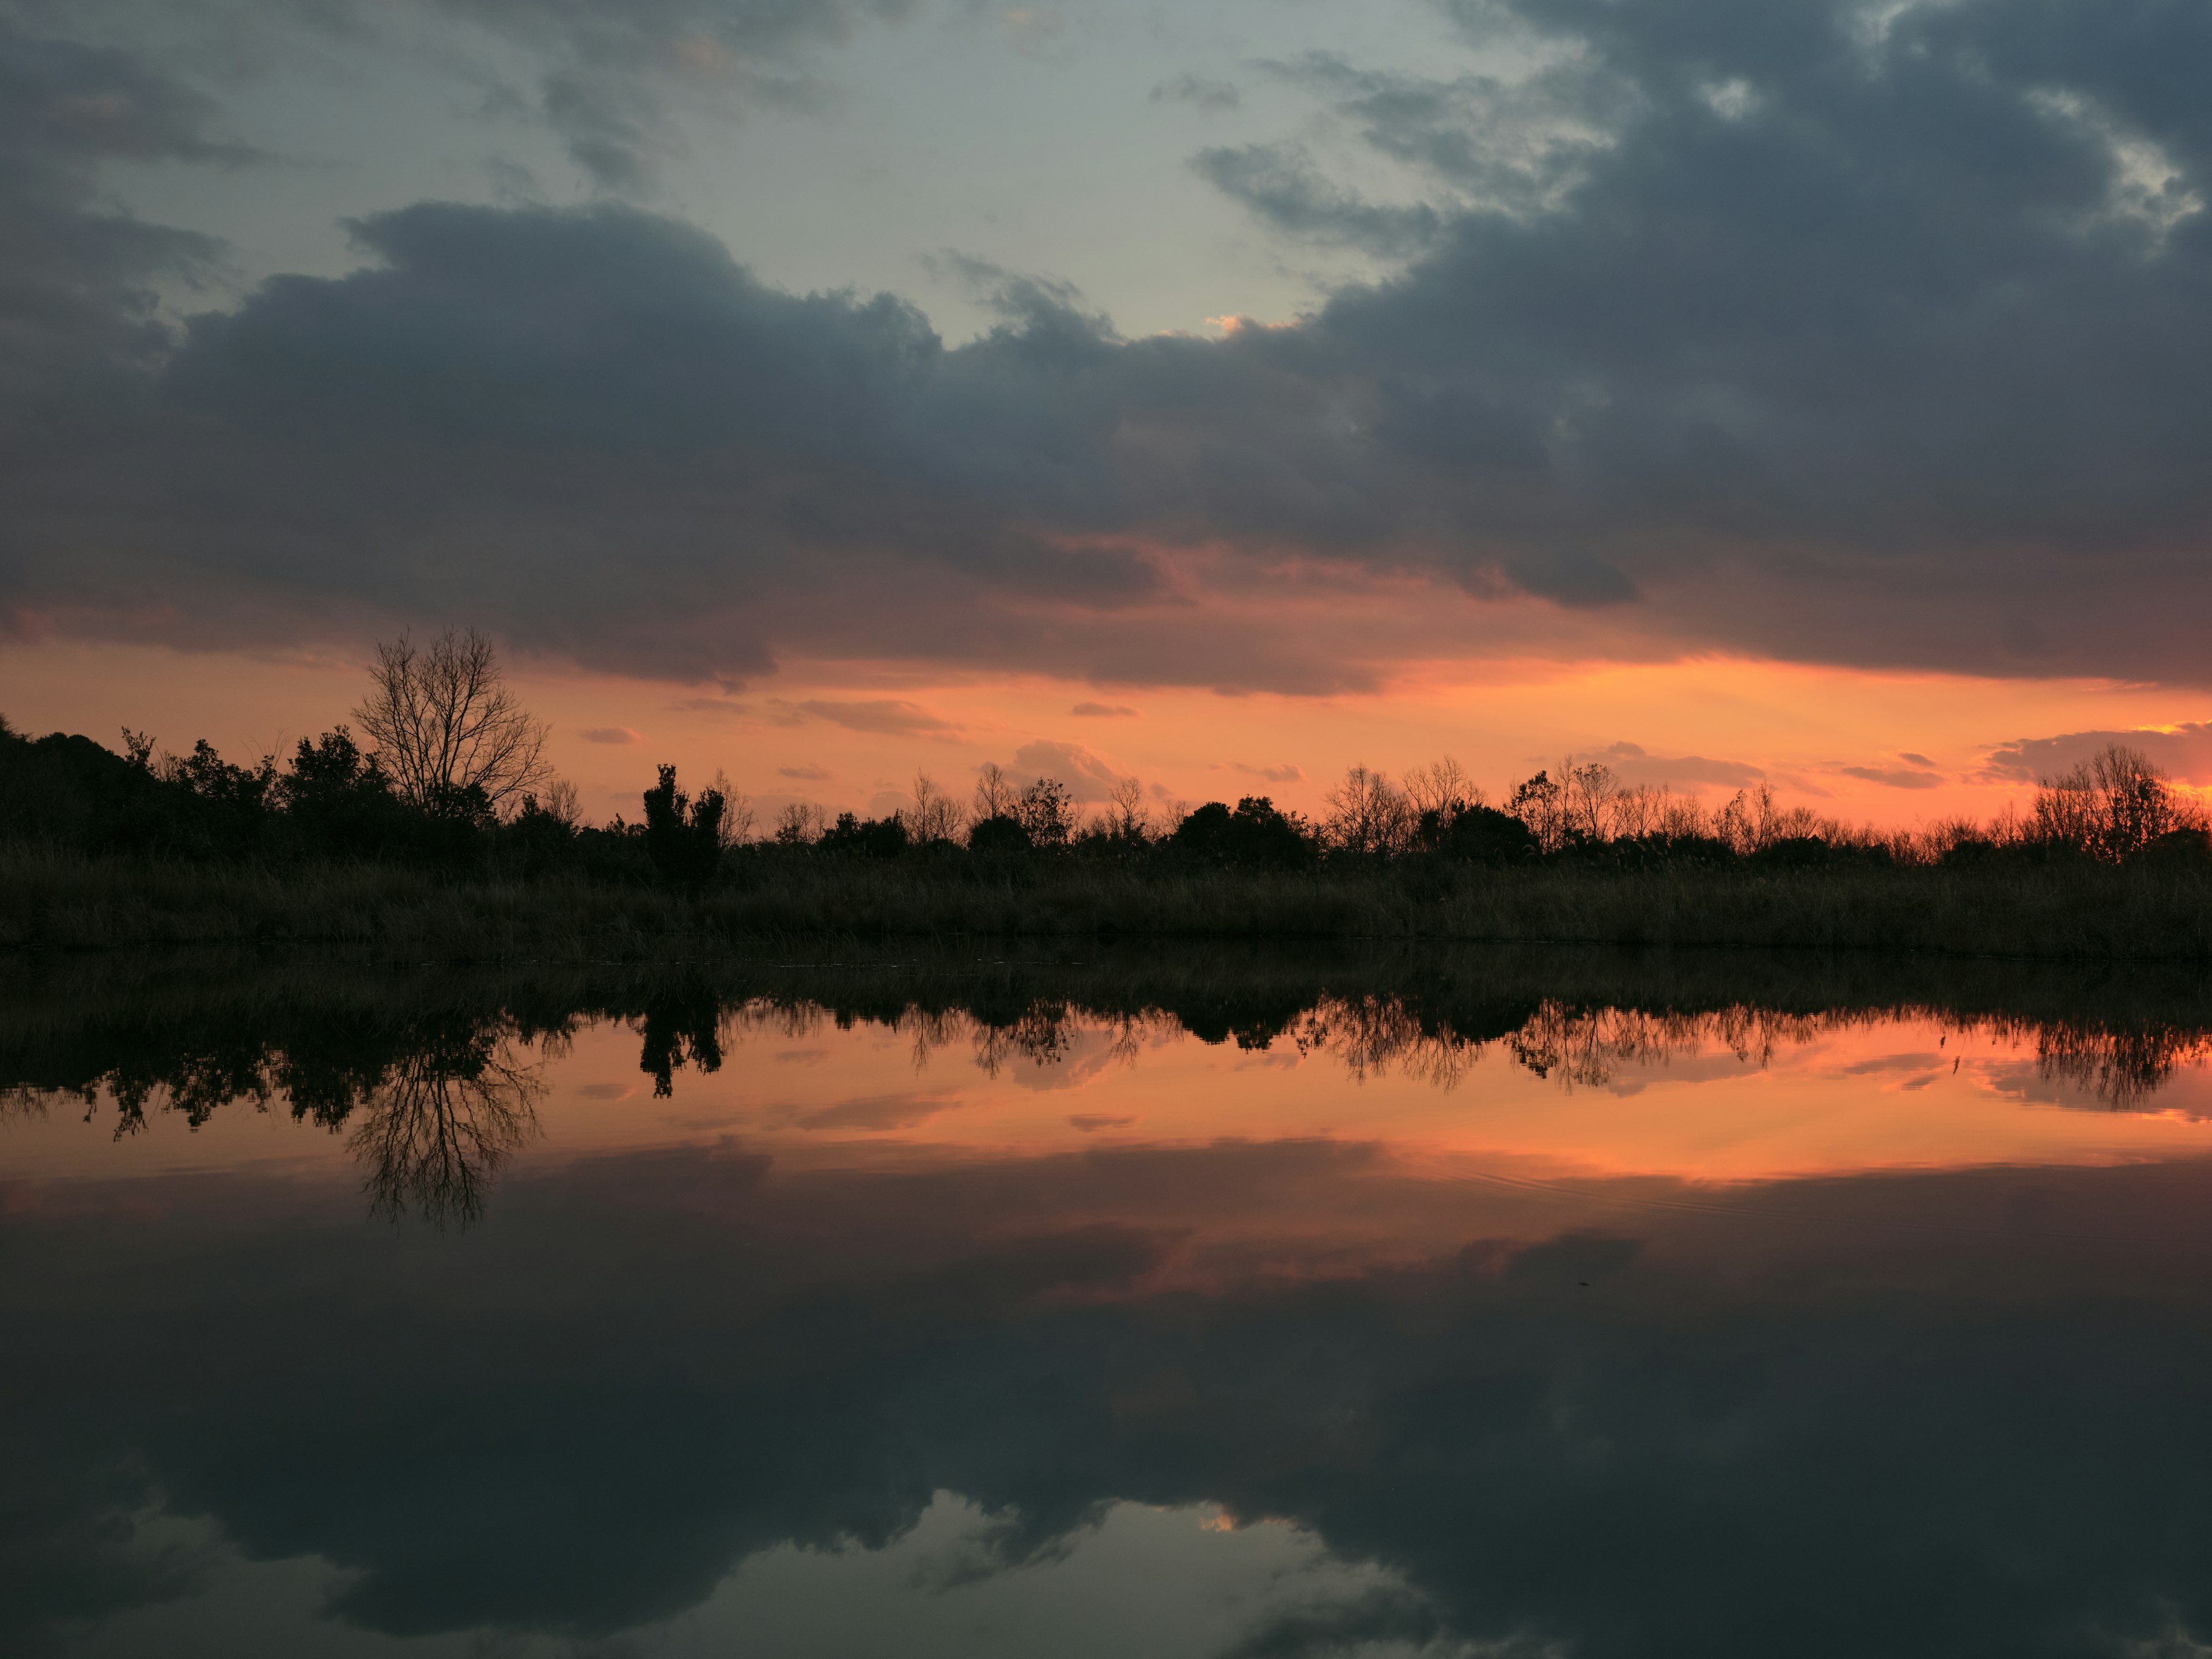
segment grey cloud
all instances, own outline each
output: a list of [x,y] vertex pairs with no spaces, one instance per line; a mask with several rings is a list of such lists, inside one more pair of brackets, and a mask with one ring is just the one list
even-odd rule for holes
[[639,733],[625,726],[584,729],[579,734],[585,741],[595,744],[622,745],[632,744],[641,741]]
[[785,766],[777,768],[777,775],[787,779],[805,781],[819,781],[828,780],[831,775],[827,769],[810,763],[794,766]]
[[110,377],[157,356],[167,338],[152,319],[152,281],[206,273],[220,261],[221,246],[206,237],[130,218],[100,204],[95,172],[103,162],[173,161],[234,165],[254,159],[249,149],[221,138],[217,106],[133,54],[25,34],[0,17],[0,397],[41,399],[34,410],[15,409],[19,455],[67,422],[83,398],[116,390]]
[[[1272,1618],[1249,1634],[1221,1650],[1218,1659],[1328,1659],[1395,1647],[1421,1654],[1452,1637],[1435,1603],[1403,1586],[1379,1585],[1353,1598],[1326,1601]],[[1502,1659],[1517,1659],[1518,1643],[1492,1650]],[[1531,1644],[1531,1659],[1542,1650]]]
[[1245,775],[1260,778],[1271,782],[1282,783],[1302,781],[1305,775],[1297,765],[1286,763],[1278,765],[1255,766],[1241,763],[1233,764],[1231,769]]
[[1098,718],[1133,718],[1138,715],[1135,709],[1122,705],[1109,705],[1094,702],[1082,702],[1072,707],[1071,714],[1079,717]]
[[1068,789],[1070,800],[1079,804],[1099,803],[1110,799],[1113,789],[1123,778],[1104,761],[1081,745],[1041,738],[1022,746],[1015,751],[1015,772],[1020,775],[1038,775],[1058,781]]
[[[1280,222],[1412,254],[1397,276],[1344,289],[1294,325],[1196,338],[1121,339],[1064,287],[1005,277],[999,326],[955,349],[895,298],[778,293],[691,228],[634,212],[415,207],[362,222],[366,267],[339,280],[282,278],[169,344],[137,294],[153,273],[213,254],[204,244],[94,210],[88,171],[109,137],[22,125],[52,101],[0,100],[10,167],[11,281],[30,273],[0,353],[0,414],[30,437],[0,459],[0,613],[67,631],[210,644],[290,636],[341,616],[476,616],[529,649],[625,671],[735,684],[793,651],[1045,670],[1111,682],[1316,690],[1374,683],[1387,653],[1224,616],[1164,581],[1160,562],[1190,546],[1269,562],[1287,553],[1454,580],[1477,598],[1535,594],[1617,639],[1857,664],[2201,682],[2208,671],[2188,618],[2210,605],[2212,216],[2179,210],[2211,187],[2212,124],[2192,94],[2212,53],[2212,20],[2154,0],[1994,0],[1900,12],[1875,36],[1845,0],[1778,9],[1731,0],[1614,7],[1523,0],[1482,11],[1548,40],[1601,97],[1555,101],[1595,133],[1543,209],[1382,207],[1345,196],[1292,149],[1215,150],[1204,167]],[[1302,71],[1411,158],[1423,133],[1484,132],[1461,107],[1475,96],[1311,64]],[[144,76],[129,59],[0,39],[10,86]],[[130,141],[216,161],[210,112],[185,97]],[[655,30],[713,10],[674,3],[640,13]],[[770,28],[766,14],[712,11],[715,29]],[[878,13],[827,9],[823,29]],[[1429,176],[1460,165],[1431,143]]]
[[961,728],[915,703],[901,700],[880,699],[855,702],[811,700],[796,705],[797,710],[855,732],[901,735],[951,732]]
[[1233,82],[1186,73],[1162,82],[1152,88],[1147,100],[1155,105],[1176,103],[1188,105],[1206,113],[1222,113],[1238,108],[1242,102],[1242,93]]
[[1305,147],[1292,141],[1208,148],[1194,157],[1192,165],[1201,177],[1279,229],[1322,241],[1355,246],[1387,257],[1402,256],[1425,246],[1435,238],[1443,221],[1437,209],[1426,204],[1396,205],[1374,203],[1328,180]]
[[2138,750],[2176,778],[2192,782],[2212,781],[2212,722],[2183,722],[2167,730],[2106,730],[2081,732],[2038,738],[2021,738],[1991,750],[1985,758],[1979,775],[1989,781],[2027,782],[2059,775],[2116,743]]
[[1841,775],[1897,788],[1915,790],[1936,787],[1944,781],[1939,774],[1923,769],[1888,769],[1858,766],[1844,766],[1838,769]]
[[1899,758],[1921,768],[1932,769],[1936,763],[1923,755],[1911,751],[1899,751]]
[[1710,783],[1729,787],[1742,787],[1760,781],[1766,775],[1762,769],[1743,763],[1693,756],[1668,757],[1650,754],[1634,743],[1620,741],[1602,749],[1590,757],[1605,763],[1620,781],[1632,786]]
[[1633,86],[1578,53],[1539,69],[1516,82],[1483,74],[1442,79],[1360,69],[1337,52],[1313,52],[1268,66],[1279,76],[1316,93],[1353,125],[1364,145],[1446,185],[1456,204],[1523,214],[1554,207],[1596,153],[1608,147],[1607,127],[1619,124],[1624,106],[1637,97]]

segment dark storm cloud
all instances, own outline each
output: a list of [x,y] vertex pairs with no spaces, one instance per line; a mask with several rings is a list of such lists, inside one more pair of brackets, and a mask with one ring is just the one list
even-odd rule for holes
[[[283,278],[190,327],[166,365],[119,379],[79,375],[0,462],[0,613],[71,629],[209,642],[289,635],[356,615],[476,617],[531,647],[626,672],[737,681],[792,652],[989,664],[1121,680],[1313,690],[1373,682],[1376,666],[1344,641],[1219,613],[1164,569],[1180,547],[1273,564],[1287,553],[1440,575],[1475,596],[1534,595],[1619,636],[1845,663],[2202,681],[2207,671],[2187,621],[2210,603],[2212,374],[2212,125],[2194,90],[2212,64],[2212,13],[2153,1],[1970,0],[1880,15],[1852,3],[1515,2],[1466,9],[1470,29],[1513,28],[1553,56],[1526,86],[1377,75],[1333,58],[1290,64],[1376,149],[1438,185],[1434,202],[1370,204],[1282,143],[1206,152],[1200,168],[1285,232],[1419,251],[1398,277],[1341,292],[1296,326],[1123,340],[1062,286],[999,275],[1000,326],[954,349],[896,299],[771,290],[696,230],[629,210],[507,211],[422,204],[359,223],[367,267],[340,280]],[[131,284],[205,247],[91,208],[88,169],[117,140],[11,115],[9,210],[40,229],[9,265],[76,309],[25,306],[0,385],[150,337]],[[611,63],[641,63],[695,27],[724,45],[832,36],[875,9],[651,6],[616,17],[519,3],[466,9],[497,27],[613,31]],[[129,60],[7,38],[7,76],[156,82]],[[205,110],[157,98],[135,144],[209,155]]]

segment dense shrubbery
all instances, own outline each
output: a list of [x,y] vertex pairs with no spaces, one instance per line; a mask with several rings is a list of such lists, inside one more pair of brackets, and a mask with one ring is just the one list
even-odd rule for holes
[[546,793],[507,791],[503,811],[482,781],[397,784],[382,746],[367,751],[344,725],[248,767],[226,762],[204,740],[186,756],[157,755],[150,740],[126,731],[120,754],[77,735],[27,738],[0,722],[0,837],[93,856],[137,854],[180,861],[367,862],[523,879],[557,875],[701,890],[726,873],[733,854],[760,879],[793,859],[924,860],[941,870],[972,863],[980,873],[1054,860],[1137,865],[1187,876],[1204,870],[1289,872],[1392,866],[1810,869],[1917,865],[1960,869],[2075,863],[2212,868],[2212,836],[2199,809],[2139,755],[2119,746],[2039,787],[2028,814],[1892,832],[1844,825],[1778,803],[1764,785],[1714,808],[1663,789],[1621,789],[1602,766],[1571,764],[1520,782],[1501,808],[1489,805],[1448,760],[1394,781],[1355,766],[1316,822],[1258,795],[1152,816],[1133,781],[1088,817],[1051,778],[1021,785],[986,766],[964,812],[924,776],[915,781],[913,807],[876,819],[788,807],[769,837],[752,840],[750,805],[721,778],[693,799],[666,765],[642,798],[642,823],[580,823],[572,789],[543,777]]

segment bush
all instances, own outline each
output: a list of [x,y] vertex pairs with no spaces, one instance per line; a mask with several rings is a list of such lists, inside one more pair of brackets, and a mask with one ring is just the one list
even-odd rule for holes
[[1029,852],[1033,845],[1030,831],[1018,818],[1005,813],[994,813],[976,822],[969,831],[968,848],[973,853],[986,854],[1020,854]]
[[1489,807],[1461,804],[1455,809],[1432,809],[1421,813],[1417,834],[1420,844],[1451,860],[1487,866],[1522,864],[1537,857],[1542,849],[1537,836],[1519,817]]
[[1189,814],[1169,837],[1170,846],[1215,866],[1248,869],[1299,870],[1312,866],[1318,855],[1317,840],[1303,821],[1276,808],[1269,797],[1243,798],[1233,811],[1221,802],[1206,803]]
[[644,793],[646,850],[658,874],[671,884],[698,889],[711,878],[720,860],[722,819],[726,804],[721,793],[709,788],[695,801],[678,789],[674,765],[659,765],[658,785]]
[[816,844],[823,851],[874,858],[895,858],[906,851],[910,841],[906,825],[897,814],[881,819],[861,821],[852,812],[843,812]]

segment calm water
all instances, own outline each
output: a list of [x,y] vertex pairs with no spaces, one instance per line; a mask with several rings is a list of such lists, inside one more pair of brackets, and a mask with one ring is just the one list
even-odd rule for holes
[[1322,969],[1287,962],[819,966],[681,981],[465,981],[270,963],[17,971],[0,996],[0,1652],[113,1655],[1412,1656],[2203,1655],[2212,1631],[2212,1001],[2198,985],[1917,981],[1905,992],[1741,969],[1531,958]]

